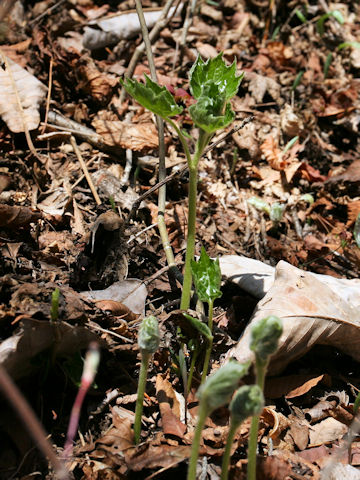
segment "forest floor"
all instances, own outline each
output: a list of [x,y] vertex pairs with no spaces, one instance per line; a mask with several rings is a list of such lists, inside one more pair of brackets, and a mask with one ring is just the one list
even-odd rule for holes
[[[127,15],[135,9],[135,1],[45,0],[38,2],[16,2],[0,26],[0,273],[0,359],[35,411],[61,456],[87,347],[94,339],[101,347],[101,361],[95,382],[85,399],[69,469],[75,479],[185,478],[196,422],[196,393],[201,375],[202,351],[186,401],[178,354],[181,349],[176,312],[180,307],[181,285],[170,276],[157,227],[158,199],[158,176],[158,137],[154,116],[128,96],[122,99],[120,82],[141,39],[139,24]],[[236,122],[212,138],[213,146],[200,161],[197,210],[196,255],[203,246],[211,257],[244,256],[274,266],[282,259],[301,270],[348,280],[360,278],[360,36],[360,5],[356,2],[257,0],[198,0],[183,46],[182,35],[186,7],[181,2],[161,29],[153,47],[158,78],[184,107],[192,103],[188,73],[199,53],[205,61],[221,52],[226,62],[236,61],[238,71],[245,74],[237,95],[231,100]],[[353,344],[341,350],[320,345],[273,375],[270,368],[266,389],[266,407],[261,417],[259,434],[258,479],[317,479],[329,459],[355,467],[347,475],[359,475],[360,449],[357,437],[345,439],[355,415],[353,405],[360,386],[359,364],[352,357]],[[53,478],[53,474],[4,396],[0,416],[0,479]],[[172,127],[165,125],[167,196],[165,219],[176,262],[182,269],[186,247],[188,174],[185,155]],[[215,302],[215,332],[211,363],[213,370],[221,365],[228,350],[236,345],[259,299],[224,277],[222,297]],[[141,443],[135,447],[132,428],[140,363],[137,335],[143,314],[158,316],[162,341],[150,364],[143,415]],[[228,425],[228,411],[224,407],[208,419],[203,433],[199,479],[219,479]],[[246,421],[236,434],[229,478],[246,479],[248,425]],[[188,135],[191,151],[198,134],[189,116],[175,118]],[[136,63],[134,78],[142,81],[149,68],[145,54]],[[144,0],[142,6],[158,16],[165,2]],[[59,315],[51,320],[52,294],[60,288]],[[275,223],[268,214],[277,210],[281,214]],[[112,15],[112,29],[101,20]],[[311,301],[318,302],[315,289]],[[335,478],[346,478],[344,471]]]

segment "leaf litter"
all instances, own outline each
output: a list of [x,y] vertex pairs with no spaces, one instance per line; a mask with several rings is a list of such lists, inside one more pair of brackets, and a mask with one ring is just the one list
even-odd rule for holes
[[[41,417],[56,446],[62,448],[85,349],[94,338],[102,345],[102,364],[83,411],[71,469],[74,478],[143,478],[185,476],[194,430],[197,407],[194,387],[185,393],[180,370],[178,329],[200,345],[200,365],[207,343],[200,337],[202,317],[194,315],[195,328],[178,312],[179,286],[169,277],[157,227],[156,192],[143,196],[157,181],[158,140],[154,118],[129,98],[122,101],[118,79],[124,74],[141,36],[132,1],[97,5],[92,2],[52,4],[48,1],[15,7],[6,19],[7,36],[0,33],[1,49],[9,67],[0,67],[0,101],[2,157],[0,163],[1,337],[0,358]],[[328,7],[341,10],[345,22],[341,27],[331,15],[324,24],[323,36],[316,30],[316,19],[325,13],[323,2],[311,2],[305,24],[281,1],[273,2],[273,10],[262,2],[226,2],[201,4],[188,31],[185,50],[180,51],[182,3],[154,43],[155,61],[160,81],[183,107],[194,104],[185,68],[196,60],[197,51],[206,59],[223,52],[229,66],[235,59],[237,72],[246,72],[238,94],[231,102],[238,124],[251,114],[251,122],[216,145],[200,162],[197,255],[203,246],[212,257],[220,257],[223,297],[215,302],[212,362],[214,370],[232,356],[249,359],[248,324],[265,315],[276,314],[285,322],[280,349],[271,361],[266,386],[267,405],[262,415],[259,436],[259,475],[263,478],[357,478],[359,471],[358,437],[347,440],[360,380],[358,372],[360,255],[355,228],[359,215],[359,64],[355,33],[360,21],[360,7],[348,1]],[[185,159],[170,127],[165,136],[167,174],[175,174],[169,181],[165,217],[177,263],[181,268],[185,246],[187,173],[177,174]],[[158,315],[163,341],[151,364],[144,403],[142,442],[134,447],[132,430],[140,359],[136,341],[139,324],[145,313]],[[0,476],[17,475],[22,478],[40,470],[45,477],[48,468],[30,444],[23,429],[9,429],[10,410],[3,410],[0,433],[10,447],[0,461]],[[224,407],[208,418],[201,446],[203,478],[218,478],[228,426],[228,412]],[[245,479],[249,424],[245,422],[234,438],[231,475]],[[255,209],[248,200],[253,197],[285,207],[276,225],[266,212]],[[102,203],[97,204],[69,136],[73,134]],[[51,294],[57,286],[60,290],[59,321],[50,323]],[[143,2],[151,23],[160,17],[165,2]],[[150,68],[144,56],[135,69],[135,79],[143,81]],[[39,157],[30,152],[21,132],[31,131]],[[194,130],[190,118],[185,118],[181,128],[191,136]],[[201,372],[195,371],[193,385],[197,386]],[[333,55],[325,72],[325,63],[330,51]],[[140,208],[127,217],[140,199]],[[292,7],[302,9],[302,2],[293,2]],[[302,199],[311,194],[313,204]],[[330,462],[335,468],[326,474]]]

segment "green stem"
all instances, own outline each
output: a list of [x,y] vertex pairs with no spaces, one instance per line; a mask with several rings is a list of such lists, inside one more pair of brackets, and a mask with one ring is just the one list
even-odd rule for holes
[[192,356],[191,361],[189,372],[187,388],[187,392],[190,392],[194,370],[199,351],[199,346],[197,345],[195,350],[194,351]]
[[168,117],[167,121],[175,130],[179,138],[183,148],[187,161],[187,162],[190,167],[191,161],[191,156],[189,148],[186,140],[179,127],[176,122]]
[[199,409],[199,415],[197,425],[196,427],[192,445],[191,456],[189,464],[187,476],[187,480],[196,480],[196,470],[198,457],[199,453],[201,436],[203,427],[204,427],[205,421],[208,415],[208,412],[205,405],[200,402]]
[[228,475],[230,459],[232,446],[234,437],[237,430],[240,425],[239,423],[235,422],[233,422],[231,418],[230,420],[230,424],[226,445],[225,450],[223,456],[222,465],[221,480],[226,480],[228,479]]
[[[213,338],[211,338],[208,342],[203,367],[201,382],[202,385],[206,379],[206,378],[208,371],[210,360],[212,349],[213,342]],[[209,328],[212,333],[213,327],[213,300],[209,300],[209,305],[208,324]]]
[[134,428],[134,440],[136,445],[140,442],[141,424],[143,405],[144,394],[146,385],[147,376],[147,372],[151,355],[147,351],[142,351],[142,355],[138,386],[137,395],[135,415]]
[[194,257],[195,245],[196,221],[196,210],[197,188],[198,166],[199,161],[206,146],[210,140],[211,136],[202,130],[200,130],[199,137],[196,145],[196,149],[193,158],[188,159],[189,167],[189,199],[188,226],[187,245],[185,263],[184,278],[180,309],[187,310],[190,305],[191,288],[192,282],[191,265],[191,261]]
[[[258,430],[260,417],[261,416],[257,415],[252,418],[250,431],[248,453],[247,480],[256,480],[256,458],[257,450]],[[256,365],[256,382],[259,387],[264,391],[264,386],[265,376],[267,368],[267,362],[265,363],[256,358],[255,367]]]

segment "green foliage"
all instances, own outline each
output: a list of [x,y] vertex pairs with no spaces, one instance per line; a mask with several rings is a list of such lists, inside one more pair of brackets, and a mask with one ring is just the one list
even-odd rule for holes
[[294,13],[303,24],[307,22],[307,20],[303,13],[298,9],[296,9]]
[[202,246],[201,254],[198,262],[191,260],[191,268],[193,279],[198,297],[201,301],[209,303],[214,301],[217,298],[221,297],[222,293],[220,290],[221,280],[221,272],[219,264],[219,259],[213,260],[208,256],[204,248]]
[[279,223],[282,219],[284,210],[286,206],[277,202],[275,202],[271,205],[270,212],[270,217],[271,221],[275,223]]
[[257,210],[262,211],[270,215],[270,207],[269,203],[262,199],[258,197],[252,197],[247,200],[248,203],[257,209]]
[[51,307],[50,314],[51,321],[57,321],[58,319],[59,304],[60,292],[59,288],[56,287],[54,291],[52,293]]
[[199,389],[197,395],[201,404],[205,408],[208,415],[216,409],[228,403],[241,378],[247,373],[251,362],[245,364],[241,364],[235,361],[230,361],[210,376],[207,379],[203,385]]
[[329,53],[326,58],[324,65],[323,73],[324,77],[324,79],[326,79],[328,74],[329,68],[332,61],[333,56],[332,53]]
[[345,23],[345,21],[340,11],[339,10],[335,10],[322,15],[320,18],[317,22],[317,29],[318,33],[322,36],[324,33],[324,24],[327,19],[331,17],[332,17],[341,25]]
[[278,317],[271,315],[256,322],[251,329],[251,337],[250,348],[255,353],[257,361],[261,362],[262,364],[266,364],[269,358],[278,348],[278,341],[283,331],[282,322]]
[[358,49],[360,49],[360,42],[355,41],[351,41],[349,42],[344,42],[340,44],[337,48],[339,49],[337,50],[342,50],[342,49],[350,47]]
[[290,140],[289,141],[284,148],[283,153],[284,154],[292,148],[298,140],[299,138],[299,136],[295,136]]
[[307,193],[308,194],[303,194],[300,198],[300,200],[302,200],[306,202],[310,205],[312,205],[314,202],[314,198],[311,194]]
[[192,327],[209,341],[211,341],[213,338],[212,332],[208,326],[200,320],[195,318],[188,314],[184,313],[184,317],[188,320]]
[[127,92],[139,103],[144,107],[166,120],[170,117],[172,117],[181,113],[183,109],[177,105],[172,95],[165,86],[160,86],[155,82],[153,82],[145,73],[146,83],[144,84],[128,78],[125,81],[120,78],[120,82]]
[[354,415],[357,415],[360,405],[360,392],[358,392],[358,393],[353,406],[353,411]]
[[237,76],[236,73],[236,65],[235,60],[229,68],[222,58],[222,52],[213,59],[208,59],[205,63],[202,59],[200,54],[190,71],[190,86],[191,92],[195,99],[199,99],[203,95],[203,91],[208,82],[212,82],[218,86],[218,91],[225,97],[225,101],[227,101],[236,95],[240,84],[244,74]]
[[359,249],[360,247],[360,213],[359,213],[355,222],[353,234],[354,234],[354,238],[356,243]]
[[237,425],[239,425],[248,417],[260,414],[264,406],[264,398],[263,393],[261,389],[258,385],[244,385],[237,390],[234,395],[229,406],[229,408],[231,415],[231,421]]
[[138,343],[139,347],[142,352],[146,352],[151,354],[155,353],[159,346],[160,338],[158,323],[157,319],[153,316],[149,316],[142,321],[139,331],[138,339]]
[[305,72],[304,70],[301,70],[297,75],[293,83],[291,90],[293,91],[297,90],[296,89],[299,85],[301,81],[302,77]]

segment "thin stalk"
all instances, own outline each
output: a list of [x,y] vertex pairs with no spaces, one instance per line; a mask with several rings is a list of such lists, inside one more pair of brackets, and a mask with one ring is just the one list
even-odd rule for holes
[[190,305],[191,288],[192,282],[191,265],[191,261],[194,257],[195,245],[196,221],[196,211],[197,189],[198,165],[199,161],[206,146],[210,140],[211,136],[202,130],[200,130],[199,138],[196,145],[196,149],[193,157],[188,161],[189,165],[189,201],[188,224],[187,245],[185,263],[184,278],[182,294],[180,308],[184,310],[188,309]]
[[[162,244],[164,249],[167,261],[171,271],[176,270],[176,265],[174,256],[169,239],[164,218],[166,198],[166,183],[159,188],[158,203],[158,226]],[[157,82],[157,77],[154,59],[151,47],[151,43],[141,3],[141,0],[135,0],[136,8],[141,28],[150,70],[151,78],[154,82]],[[156,115],[158,129],[159,147],[159,183],[166,178],[165,150],[164,133],[164,123],[162,118]]]
[[199,410],[199,414],[192,445],[191,455],[188,470],[187,476],[187,480],[196,480],[196,470],[198,457],[199,453],[201,436],[205,421],[208,415],[207,409],[205,404],[200,403]]
[[[252,417],[250,432],[248,451],[247,480],[256,480],[256,463],[257,447],[258,431],[260,416],[256,415]],[[256,382],[263,392],[264,390],[264,386],[265,376],[267,368],[267,363],[265,364],[256,358]]]
[[195,350],[194,351],[192,356],[191,361],[188,378],[187,388],[187,392],[190,392],[195,366],[199,351],[199,346],[197,345]]
[[235,434],[239,426],[239,424],[234,422],[230,419],[230,423],[228,435],[225,450],[223,456],[222,465],[221,480],[227,480],[228,478],[229,466],[230,462],[231,452],[233,441]]
[[146,388],[147,372],[151,355],[151,354],[145,351],[142,351],[141,365],[140,370],[138,386],[137,395],[135,415],[134,428],[134,440],[136,445],[140,442],[141,424],[142,415],[143,409],[143,403],[145,388]]
[[[209,366],[213,342],[213,338],[211,338],[208,342],[203,367],[201,382],[202,385],[205,380],[207,375],[207,374]],[[209,328],[212,333],[213,329],[213,301],[212,299],[209,303],[208,324]]]

